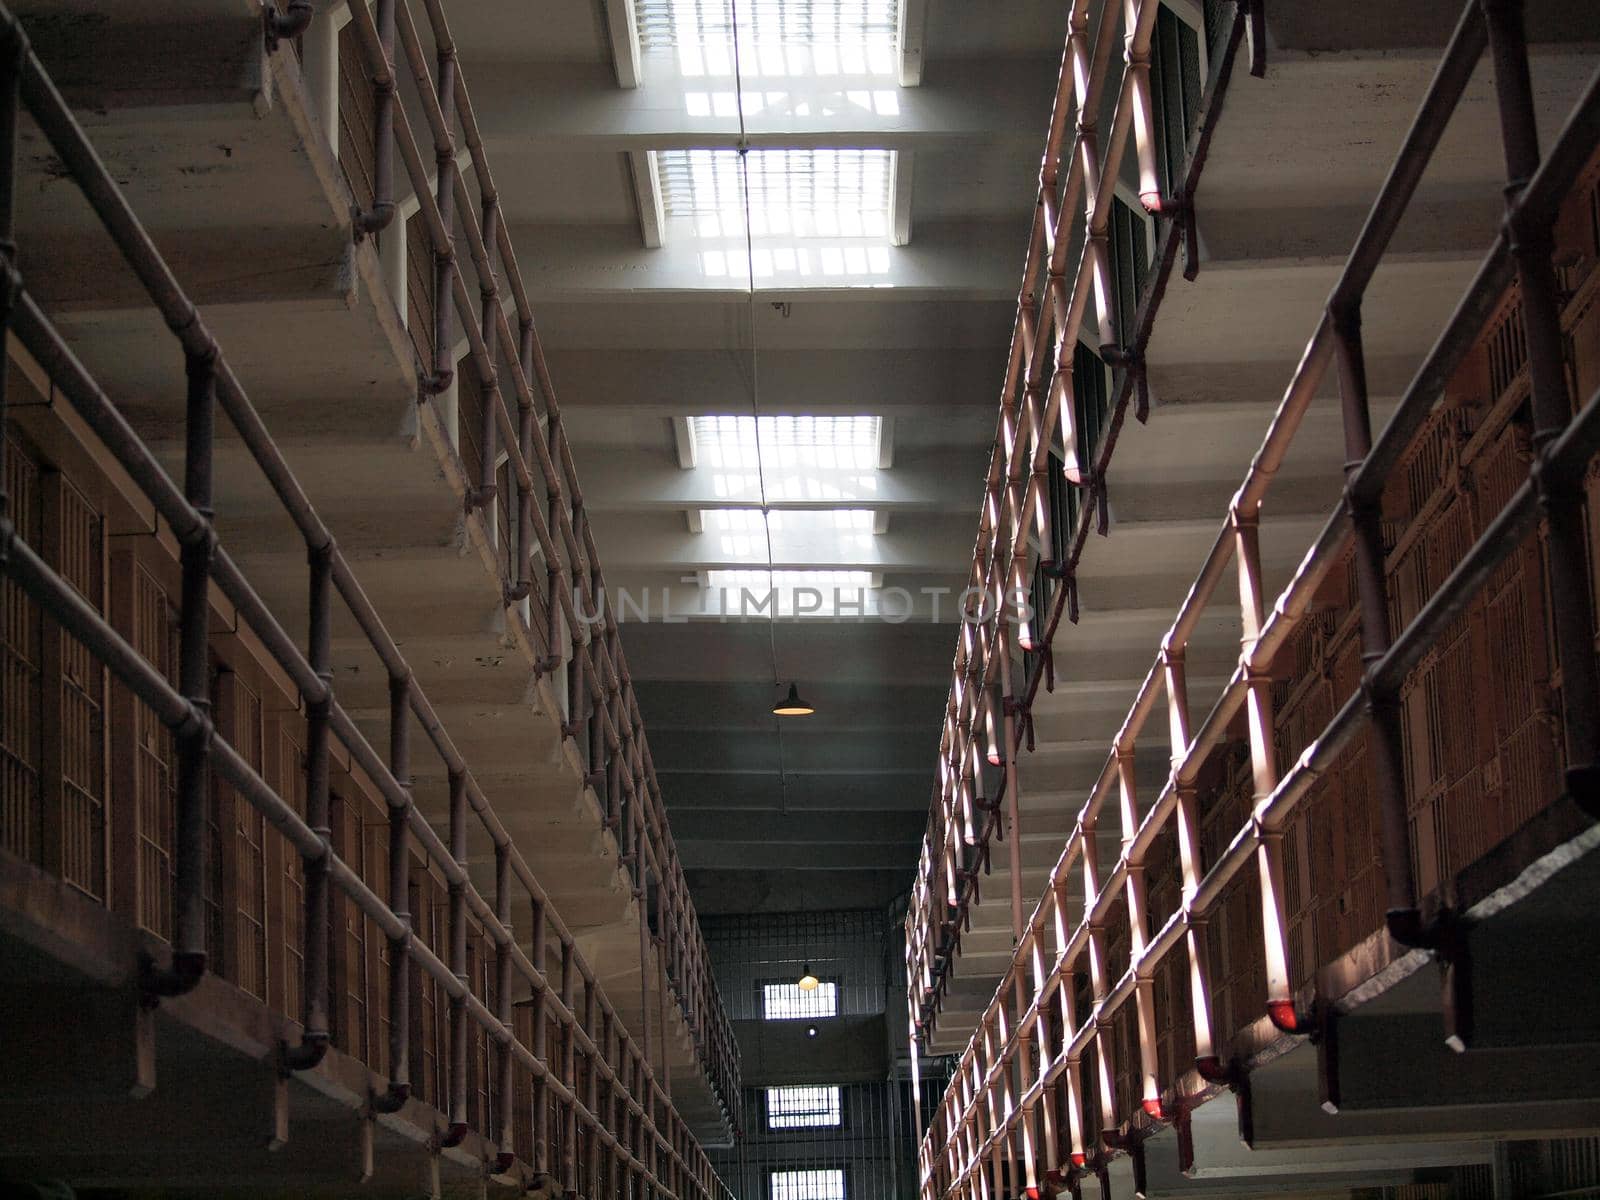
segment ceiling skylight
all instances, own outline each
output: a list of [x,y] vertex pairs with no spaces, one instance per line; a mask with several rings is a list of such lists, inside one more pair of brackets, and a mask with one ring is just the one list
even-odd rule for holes
[[701,530],[716,539],[717,555],[724,561],[766,562],[767,556],[767,529],[782,540],[783,557],[798,556],[825,561],[854,558],[868,549],[876,527],[874,511],[856,509],[771,511],[765,521],[760,509],[714,509],[699,511]]
[[761,468],[779,471],[793,469],[837,469],[876,470],[880,464],[881,416],[774,416],[729,415],[725,416],[695,416],[688,420],[695,462],[709,467],[756,469],[758,450]]
[[[894,76],[897,47],[898,0],[738,0],[740,72],[746,78],[790,78],[806,76]],[[644,51],[674,51],[684,76],[731,77],[734,73],[733,5],[727,0],[636,0],[636,18]]]
[[[757,238],[863,238],[887,241],[891,231],[894,177],[894,152],[871,149],[775,149],[748,151],[751,234]],[[703,238],[739,238],[744,232],[743,172],[737,150],[664,150],[655,154],[667,216],[691,218],[696,235]]]

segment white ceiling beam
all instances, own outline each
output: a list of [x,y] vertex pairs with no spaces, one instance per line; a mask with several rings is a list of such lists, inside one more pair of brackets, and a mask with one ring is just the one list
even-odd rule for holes
[[[818,534],[778,528],[771,535],[773,561],[779,569],[856,569],[876,571],[947,571],[960,562],[962,548],[970,550],[973,523],[969,513],[950,513],[907,517],[895,531],[842,546],[833,530]],[[765,543],[759,535],[736,537],[719,532],[689,533],[680,513],[592,513],[596,542],[605,546],[608,573],[634,570],[691,572],[708,569],[765,569]],[[760,554],[739,553],[740,545],[755,544]]]
[[693,423],[688,416],[679,414],[672,417],[674,443],[679,468],[683,470],[691,470],[697,466],[697,444]]
[[922,82],[928,8],[931,0],[900,0],[898,16],[897,42],[899,50],[898,65],[898,81],[902,87],[918,87]]
[[617,85],[624,89],[637,89],[643,81],[643,67],[634,0],[601,0],[605,13]]
[[[995,400],[1005,368],[1005,347],[917,349],[887,345],[864,349],[777,348],[763,337],[759,357],[761,411],[765,414],[899,415],[908,419],[918,445],[941,444],[965,447],[983,457],[995,427]],[[695,348],[619,349],[550,349],[548,358],[558,385],[583,399],[562,417],[573,440],[602,440],[622,431],[616,420],[623,412],[658,419],[749,412],[749,350]],[[683,467],[685,443],[679,435],[677,461]]]
[[[941,448],[919,451],[893,470],[866,473],[859,470],[806,470],[806,476],[827,487],[827,498],[785,499],[775,493],[770,498],[770,509],[810,513],[828,509],[868,509],[885,514],[967,514],[976,524],[985,457],[966,448]],[[763,500],[754,488],[735,499],[726,495],[726,473],[716,467],[676,467],[657,451],[610,447],[603,454],[593,453],[589,442],[573,437],[574,450],[584,451],[584,506],[592,515],[601,512],[674,512],[681,509],[760,509]]]
[[[1020,242],[1015,220],[924,223],[914,244],[900,247],[869,246],[868,239],[759,238],[754,242],[758,261],[786,262],[778,254],[805,252],[805,260],[756,278],[764,299],[787,298],[859,300],[875,293],[891,293],[896,301],[958,298],[976,300],[1014,299],[1017,285],[1014,264]],[[524,276],[528,294],[537,301],[648,297],[652,293],[730,300],[749,298],[744,239],[697,239],[687,218],[671,218],[660,249],[641,258],[636,230],[627,226],[516,225],[511,230],[520,260],[539,265]],[[888,257],[873,263],[869,250]]]
[[910,150],[903,150],[894,155],[891,203],[891,240],[894,246],[904,247],[911,241],[912,203],[915,153]]
[[[1040,111],[1047,111],[1059,63],[1057,59],[958,60],[941,66],[938,83],[910,89],[897,88],[892,80],[780,79],[746,86],[746,125],[751,146],[900,149],[1013,145],[1036,159]],[[591,151],[738,147],[740,128],[731,81],[682,78],[670,56],[651,56],[647,78],[631,91],[617,88],[611,70],[603,64],[547,63],[534,72],[512,62],[485,62],[473,68],[474,107],[488,152]]]
[[653,153],[642,150],[627,151],[627,156],[638,213],[641,239],[644,246],[652,249],[662,247],[665,238],[666,218],[657,162]]

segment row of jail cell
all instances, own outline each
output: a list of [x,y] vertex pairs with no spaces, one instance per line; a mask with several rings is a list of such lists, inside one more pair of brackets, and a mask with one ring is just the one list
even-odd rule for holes
[[[1407,678],[1401,691],[1405,778],[1416,878],[1421,894],[1436,891],[1555,800],[1561,790],[1560,685],[1551,633],[1543,528],[1525,540]],[[1512,287],[1492,316],[1391,479],[1383,501],[1390,620],[1396,634],[1410,623],[1527,477],[1532,456],[1527,375],[1516,291]],[[1377,798],[1369,778],[1365,733],[1322,775],[1296,808],[1283,841],[1291,984],[1309,987],[1320,969],[1383,930],[1383,883]],[[1363,667],[1352,557],[1346,552],[1275,663],[1273,749],[1280,778],[1358,688]],[[1266,989],[1258,875],[1246,868],[1204,915],[1213,1027],[1222,1039],[1232,1038],[1263,1017]],[[1600,160],[1599,156],[1566,202],[1556,229],[1564,283],[1569,381],[1577,405],[1600,389]],[[1248,819],[1255,800],[1243,722],[1205,764],[1197,781],[1202,873],[1213,865]],[[1090,1142],[1100,1126],[1099,1054],[1107,1053],[1118,1123],[1134,1118],[1142,1097],[1136,1006],[1123,1003],[1081,1064],[1085,1139]],[[1180,942],[1153,970],[1158,1079],[1169,1088],[1191,1067],[1195,1056],[1187,957]],[[1160,929],[1181,905],[1177,832],[1170,822],[1145,855],[1148,934]],[[1118,903],[1103,928],[1107,980],[1123,977],[1131,962],[1127,906]],[[1051,1005],[1029,1053],[1062,1043],[1059,1012]],[[1590,543],[1600,552],[1600,473],[1590,473]],[[1080,1021],[1095,999],[1084,961],[1072,980]],[[1464,694],[1478,697],[1462,721],[1459,700]],[[1050,1103],[1065,1106],[1065,1088],[1056,1087]]]
[[[442,328],[454,380],[438,400],[438,413],[455,448],[469,503],[482,483],[493,482],[494,498],[476,510],[505,590],[520,584],[523,525],[517,476],[497,425],[493,446],[485,444],[484,415],[494,396],[474,355],[457,353],[466,340],[451,294],[440,295],[440,255],[455,258],[486,298],[500,285],[467,255],[469,225],[477,215],[490,262],[499,262],[487,215],[461,212],[454,204],[443,206],[454,245],[438,247],[425,213],[404,201],[394,228],[377,236],[386,259],[398,252],[396,300],[422,377],[431,375],[440,358],[437,342]],[[552,609],[559,604],[542,547],[534,541],[525,617],[537,650],[557,662],[556,675],[565,674],[572,744],[627,857],[640,862],[632,844],[642,826],[651,843],[649,857],[661,868],[675,857],[656,832],[649,801],[638,814],[623,776],[638,766],[607,742],[606,724],[625,730],[630,722],[626,689],[598,701],[585,690],[599,669],[593,642],[564,644],[574,633]],[[682,895],[686,885],[674,863],[668,905],[653,904],[652,931],[665,938],[669,977],[713,1083],[731,1105],[738,1084],[732,1031],[717,1002],[699,931]],[[337,155],[357,209],[366,210],[377,196],[379,116],[372,71],[354,21],[338,31]],[[570,503],[577,491],[552,443],[553,478],[540,479],[541,458],[531,457],[533,502],[542,514],[548,495],[558,493],[581,546],[585,539],[584,512]],[[509,379],[524,372],[519,348],[493,336],[485,327],[500,394],[515,408]],[[577,587],[592,564],[578,562],[564,578],[565,587]],[[481,192],[476,169],[462,169],[460,179],[470,193]],[[413,63],[397,43],[394,67],[402,76]],[[617,649],[602,625],[593,628],[616,660]],[[635,883],[651,897],[656,893],[637,865]],[[459,119],[450,124],[455,146],[467,142]],[[401,199],[407,191],[397,166],[395,182]],[[420,111],[412,117],[414,130],[424,127]],[[581,670],[571,664],[577,655],[586,656]],[[496,302],[485,300],[484,320]]]
[[[173,932],[176,765],[173,736],[151,709],[120,685],[13,582],[2,581],[4,684],[0,746],[0,847],[119,911],[155,938],[169,940]],[[15,423],[8,423],[5,451],[9,508],[21,536],[103,613],[135,649],[174,684],[177,672],[177,561],[150,533],[108,535],[105,515],[92,498],[100,481],[49,462]],[[250,804],[214,775],[206,815],[208,870],[204,883],[208,959],[214,973],[297,1021],[303,1009],[304,868],[298,853]],[[303,817],[306,812],[304,722],[236,635],[213,638],[210,700],[219,734]],[[330,1013],[334,1046],[384,1076],[389,1066],[389,940],[352,902],[335,893],[330,951]],[[336,752],[330,803],[333,849],[378,895],[388,895],[388,807]],[[560,1099],[518,1062],[513,1072],[513,1128],[518,1156],[534,1163],[540,1110],[547,1149],[536,1161],[567,1162],[587,1181],[602,1160],[600,1140],[568,1118]],[[415,1095],[445,1112],[449,1107],[450,1003],[440,983],[413,970],[409,1050]],[[448,888],[441,873],[414,847],[410,899],[414,931],[437,956],[448,959]],[[500,1053],[477,1022],[468,1022],[467,1121],[490,1137],[500,1128],[496,1078]],[[602,1081],[570,1033],[552,1015],[547,1022],[547,1062],[581,1102],[594,1103]],[[471,989],[490,1011],[497,1011],[495,944],[478,922],[469,918],[468,975]],[[598,996],[576,1006],[594,1040],[617,1062],[621,1031],[595,1018]],[[524,1044],[534,1046],[534,1001],[516,1005],[516,1031]],[[622,1100],[611,1097],[597,1105],[614,1130],[622,1123]],[[643,1075],[623,1067],[624,1083],[642,1095]],[[628,1145],[644,1144],[638,1117],[630,1117]],[[550,977],[570,969],[556,954]]]

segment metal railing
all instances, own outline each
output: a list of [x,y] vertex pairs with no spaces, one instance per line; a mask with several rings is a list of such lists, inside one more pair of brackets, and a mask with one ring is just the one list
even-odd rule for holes
[[[1154,311],[1183,242],[1186,278],[1199,270],[1192,201],[1237,50],[1248,33],[1252,72],[1264,70],[1259,5],[1207,3],[1205,39],[1214,61],[1194,118],[1181,179],[1162,180],[1151,78],[1151,46],[1160,0],[1108,0],[1091,39],[1091,0],[1074,0],[1038,186],[1038,194],[992,452],[941,740],[939,778],[907,921],[909,1009],[914,1034],[930,1032],[994,837],[1008,840],[1012,936],[1020,936],[1025,914],[1021,868],[1019,751],[1032,737],[1030,707],[1041,683],[1054,677],[1049,647],[1062,617],[1077,620],[1075,572],[1092,524],[1106,532],[1106,473],[1131,398],[1141,421],[1148,415],[1142,363]],[[1110,245],[1116,182],[1131,140],[1137,162],[1140,200],[1146,212],[1166,219],[1155,252],[1148,300],[1139,307],[1130,329],[1117,326],[1117,268]],[[1101,358],[1118,373],[1097,446],[1079,427],[1073,371],[1083,329],[1095,321]],[[1081,516],[1061,537],[1051,499],[1051,458],[1056,452]],[[1110,131],[1103,140],[1098,122],[1118,28],[1123,29],[1124,61]],[[1042,610],[1030,612],[1031,577],[1056,581]],[[1027,651],[1036,665],[1020,680],[1013,678],[1013,648]],[[984,761],[1001,770],[995,796],[986,799]],[[1074,221],[1085,231],[1077,263],[1070,262]],[[1037,544],[1036,576],[1028,570]]]
[[[1399,701],[1408,676],[1536,526],[1547,540],[1548,619],[1554,627],[1567,791],[1588,814],[1597,813],[1597,682],[1586,542],[1584,477],[1600,448],[1600,393],[1574,414],[1563,361],[1562,323],[1550,234],[1561,202],[1600,141],[1600,73],[1591,79],[1548,155],[1540,161],[1521,5],[1517,0],[1469,0],[1434,78],[1203,567],[1165,635],[1037,906],[1020,924],[1012,958],[935,1113],[921,1152],[922,1194],[927,1198],[1050,1194],[1134,1144],[1138,1137],[1117,1094],[1119,1079],[1132,1078],[1145,1121],[1179,1120],[1195,1096],[1174,1095],[1189,1065],[1161,1062],[1156,978],[1171,955],[1181,980],[1167,1004],[1187,1020],[1202,1090],[1239,1081],[1226,1044],[1233,1030],[1215,1026],[1206,925],[1234,881],[1258,882],[1260,903],[1251,920],[1264,961],[1265,1015],[1282,1035],[1307,1034],[1328,1012],[1308,1009],[1290,974],[1285,837],[1292,815],[1344,753],[1364,736],[1380,822],[1388,933],[1399,945],[1459,961],[1451,911],[1424,909],[1418,894],[1403,761]],[[1408,621],[1391,619],[1380,499],[1442,392],[1514,284],[1526,337],[1532,453],[1528,478],[1515,488]],[[1372,438],[1360,319],[1363,296],[1486,46],[1491,51],[1508,181],[1505,225],[1380,436]],[[1281,773],[1273,742],[1272,659],[1306,621],[1315,592],[1347,554],[1353,559],[1363,668],[1360,682]],[[1279,597],[1264,596],[1259,534],[1262,501],[1328,369],[1337,371],[1345,420],[1345,493]],[[1218,700],[1197,726],[1191,722],[1184,668],[1187,643],[1231,565],[1237,573],[1242,650]],[[1202,771],[1239,719],[1247,731],[1249,812],[1214,854],[1203,855],[1198,796]],[[1172,756],[1171,774],[1153,802],[1140,801],[1132,752],[1164,692]],[[1147,884],[1158,839],[1175,851],[1180,889],[1169,917],[1152,921]],[[1122,847],[1115,864],[1103,872],[1094,842],[1102,808],[1115,791],[1121,811]],[[931,972],[919,946],[908,953],[915,1048],[918,1006],[931,999]],[[1446,1000],[1447,1038],[1470,1041],[1470,992],[1455,989]],[[1135,1065],[1125,1073],[1114,1028],[1131,1000]],[[1126,970],[1110,970],[1106,928],[1125,920]],[[1069,880],[1074,869],[1082,873],[1082,918],[1070,919]],[[1002,496],[990,490],[985,532],[998,526]],[[1004,611],[986,649],[1005,657]],[[1008,786],[1015,788],[1017,739],[1008,729]],[[1158,295],[1146,299],[1139,328],[1147,332]]]
[[[588,783],[601,797],[640,903],[642,951],[650,934],[645,914],[653,911],[668,985],[676,991],[702,1065],[731,1120],[739,1091],[738,1049],[715,984],[677,852],[605,583],[562,417],[477,123],[466,78],[441,0],[421,0],[436,53],[435,75],[408,0],[350,4],[351,21],[375,91],[373,203],[354,217],[356,229],[381,230],[396,213],[392,158],[398,149],[435,257],[431,363],[418,364],[422,391],[442,394],[456,377],[450,314],[455,311],[481,388],[477,478],[466,479],[466,505],[489,520],[497,498],[496,458],[503,451],[517,498],[515,571],[502,581],[508,618],[522,623],[543,674],[567,665],[567,736],[573,739],[589,770]],[[395,85],[401,64],[409,74],[427,140],[422,145]],[[456,248],[463,240],[477,287],[476,304]],[[475,198],[457,158],[464,145],[478,191]],[[502,296],[498,261],[518,327],[514,330]],[[535,580],[535,556],[544,559],[544,580]],[[651,970],[643,967],[646,1011]],[[508,404],[506,382],[516,402],[515,416]]]
[[[525,1086],[554,1102],[566,1126],[567,1161],[548,1168],[574,1187],[573,1129],[585,1133],[588,1178],[615,1195],[620,1185],[668,1197],[716,1197],[726,1194],[658,1077],[646,1031],[643,1046],[629,1037],[544,890],[481,790],[328,529],[304,492],[204,323],[49,78],[14,16],[0,5],[0,247],[6,275],[0,318],[170,527],[180,547],[181,579],[176,687],[17,534],[0,492],[0,568],[174,732],[177,759],[174,926],[170,964],[142,960],[139,985],[150,1002],[193,990],[207,970],[207,806],[212,772],[284,837],[303,862],[305,895],[302,1042],[281,1051],[287,1070],[312,1069],[329,1048],[329,902],[334,887],[389,940],[390,1084],[370,1101],[377,1111],[395,1111],[408,1099],[410,974],[422,970],[451,1001],[450,1145],[467,1132],[465,1048],[471,1025],[497,1045],[496,1129],[478,1131],[500,1148],[502,1173],[530,1166],[512,1151],[513,1090]],[[184,478],[181,490],[57,332],[18,272],[14,222],[19,120],[26,109],[171,330],[186,363]],[[209,590],[214,585],[230,600],[296,689],[306,714],[305,818],[213,727],[208,682]],[[309,636],[302,653],[218,540],[213,519],[214,424],[219,403],[305,543],[309,564]],[[703,949],[665,831],[637,712],[611,623],[606,646],[573,640],[597,669],[576,691],[619,712],[621,724],[605,724],[634,808],[636,887],[667,890],[659,909],[679,982],[705,969]],[[530,523],[551,565],[551,606],[568,612],[572,630],[589,629],[571,613],[574,595],[556,582],[577,574],[584,603],[596,603],[604,588],[526,302],[502,230],[500,247],[522,318],[522,370],[514,375],[524,417],[516,460],[523,488],[530,486],[525,451],[539,458],[559,521]],[[330,740],[335,737],[389,805],[389,898],[380,897],[331,847],[329,823]],[[380,756],[333,693],[331,646],[335,592],[388,672],[389,753]],[[449,885],[449,963],[414,934],[407,898],[413,852]],[[410,781],[413,724],[422,728],[448,772],[450,787],[448,840],[440,836],[413,802]],[[495,945],[496,1008],[490,1009],[467,982],[466,944],[469,916]],[[471,882],[466,862],[469,811],[494,845],[495,885],[492,905]],[[536,1027],[531,1047],[516,1035],[513,1019],[513,979],[534,997]],[[700,1034],[715,1039],[726,1023],[708,976],[699,994]],[[513,909],[523,904],[534,913],[531,957],[513,935]],[[545,975],[546,928],[556,931],[565,968],[559,982]],[[533,380],[543,381],[547,431],[533,431]],[[654,804],[659,862],[644,840],[646,795]],[[566,1045],[563,1067],[546,1058],[547,1021]],[[506,325],[500,305],[484,304],[485,328]],[[481,334],[468,322],[476,353],[492,358]],[[583,1063],[586,1095],[575,1089],[574,1055]],[[457,305],[465,304],[465,281],[454,271]],[[581,1014],[573,996],[580,979],[587,1001]],[[480,160],[485,197],[495,194]],[[393,124],[407,144],[398,104]]]

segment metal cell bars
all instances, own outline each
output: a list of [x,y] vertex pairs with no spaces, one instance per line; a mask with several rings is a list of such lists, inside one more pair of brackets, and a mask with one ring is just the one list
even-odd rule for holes
[[[1358,735],[1369,728],[1383,824],[1388,931],[1401,945],[1451,952],[1443,926],[1421,920],[1415,886],[1395,709],[1400,684],[1542,517],[1550,539],[1550,603],[1561,670],[1568,788],[1594,810],[1596,678],[1580,482],[1600,448],[1600,393],[1570,418],[1549,234],[1557,207],[1600,138],[1600,73],[1593,77],[1546,159],[1538,158],[1520,5],[1511,0],[1470,2],[1204,566],[1165,637],[997,990],[936,1112],[920,1155],[923,1196],[993,1197],[1104,1166],[1105,1155],[1130,1145],[1120,1126],[1114,1020],[1123,1004],[1134,1001],[1141,1106],[1153,1120],[1171,1119],[1164,1092],[1179,1080],[1157,1076],[1153,979],[1162,958],[1184,944],[1197,1072],[1211,1086],[1227,1079],[1212,1022],[1203,926],[1229,884],[1254,861],[1258,872],[1268,1018],[1285,1034],[1310,1031],[1289,979],[1282,839],[1294,809]],[[1522,299],[1529,344],[1536,449],[1530,473],[1409,623],[1391,639],[1376,505],[1383,487],[1513,279]],[[1493,51],[1509,184],[1506,224],[1379,438],[1371,439],[1359,324],[1360,301],[1487,43]],[[1269,663],[1305,619],[1317,587],[1353,544],[1361,604],[1365,677],[1290,769],[1280,775],[1274,760]],[[1257,531],[1261,502],[1324,375],[1336,362],[1346,422],[1348,470],[1345,497],[1270,608],[1262,593]],[[1243,640],[1239,663],[1214,706],[1197,727],[1191,724],[1183,671],[1184,651],[1197,619],[1232,565],[1237,572]],[[1202,765],[1242,712],[1248,733],[1253,811],[1202,874],[1194,791]],[[1164,696],[1174,751],[1170,779],[1141,818],[1130,765],[1135,742]],[[1144,857],[1171,825],[1181,864],[1181,904],[1158,929],[1148,930],[1144,908]],[[1116,790],[1127,835],[1117,862],[1102,876],[1092,842],[1100,809]],[[1133,935],[1126,972],[1114,979],[1106,970],[1105,928],[1122,904]],[[1071,923],[1068,876],[1075,865],[1083,870],[1083,916]],[[1087,974],[1088,1012],[1073,976]]]
[[[396,101],[377,128],[379,164],[387,160],[386,139],[400,150],[436,260],[434,362],[419,369],[421,390],[431,395],[444,391],[455,372],[450,356],[448,289],[482,390],[478,446],[479,478],[466,480],[468,506],[492,511],[497,495],[496,458],[502,451],[518,498],[516,576],[504,580],[507,617],[522,624],[530,643],[543,651],[536,665],[547,674],[567,663],[568,720],[564,728],[588,763],[590,784],[602,795],[640,906],[654,921],[641,921],[641,958],[653,937],[668,985],[676,994],[703,1067],[729,1117],[737,1113],[738,1047],[715,987],[694,909],[664,812],[662,798],[569,445],[537,332],[448,22],[440,0],[423,0],[439,72],[434,75],[408,0],[379,0],[375,15],[365,4],[351,5],[352,24],[374,80],[392,71],[396,36],[431,143],[435,169],[431,171],[403,103]],[[476,306],[456,250],[455,228],[460,227],[479,288]],[[458,128],[477,184],[477,204],[458,161]],[[514,338],[495,268],[499,261],[519,325]],[[648,982],[658,971],[646,961],[640,978],[645,1010],[649,1012]],[[535,545],[545,564],[544,580],[534,580]],[[515,347],[515,369],[501,372],[498,362]],[[515,392],[516,418],[504,398],[507,379]],[[642,1033],[648,1055],[652,1039],[648,1021]],[[525,617],[522,600],[534,601]]]
[[[283,835],[303,859],[306,883],[304,1042],[283,1050],[286,1068],[315,1066],[327,1048],[328,888],[336,885],[381,931],[391,946],[391,1082],[372,1102],[380,1110],[397,1108],[408,1095],[407,979],[412,962],[433,978],[452,1002],[455,1045],[451,1137],[463,1129],[465,1075],[460,1069],[469,1021],[500,1048],[496,1088],[502,1128],[481,1132],[500,1147],[503,1169],[511,1169],[512,1066],[525,1070],[606,1153],[607,1172],[666,1196],[715,1196],[721,1185],[653,1074],[648,1051],[629,1039],[546,895],[482,793],[354,575],[284,460],[202,321],[37,60],[12,14],[0,5],[0,243],[7,278],[0,315],[168,523],[181,547],[182,598],[175,688],[23,540],[7,517],[0,529],[4,570],[131,689],[177,737],[178,775],[174,951],[170,965],[142,964],[140,985],[151,998],[192,990],[206,970],[205,807],[208,774],[213,770]],[[12,212],[18,119],[24,104],[172,330],[186,359],[185,479],[181,492],[69,349],[16,275]],[[207,685],[207,591],[213,583],[230,599],[298,689],[308,715],[304,820],[212,726]],[[303,536],[310,564],[309,651],[303,655],[218,542],[211,519],[214,410],[219,402]],[[330,848],[328,822],[329,734],[338,738],[390,805],[391,895],[385,902]],[[389,673],[390,753],[380,757],[336,699],[331,686],[330,633],[335,589]],[[412,932],[406,888],[413,846],[438,868],[451,890],[451,963],[446,963]],[[421,725],[451,774],[450,841],[448,847],[412,803],[409,778],[412,721]],[[514,970],[565,1035],[568,1061],[560,1072],[513,1033],[510,982]],[[464,948],[468,911],[496,944],[497,1011],[491,1011],[468,985]],[[496,847],[496,888],[493,908],[471,883],[464,858],[469,806]],[[513,875],[533,916],[534,963],[512,934]],[[559,993],[542,969],[546,928],[555,929],[566,967]],[[587,1097],[571,1088],[573,1048],[586,1062]],[[572,1001],[580,977],[586,998],[582,1016]]]
[[[1012,931],[1019,938],[1025,913],[1021,888],[1017,751],[1032,735],[1029,706],[1041,683],[1054,678],[1049,646],[1063,613],[1076,620],[1075,568],[1088,535],[1092,510],[1099,532],[1106,532],[1105,475],[1132,390],[1138,392],[1140,420],[1145,410],[1142,359],[1155,305],[1173,263],[1180,234],[1187,247],[1185,273],[1192,278],[1198,255],[1190,205],[1219,108],[1216,101],[1247,25],[1236,4],[1212,41],[1220,50],[1199,104],[1186,172],[1164,191],[1149,68],[1160,0],[1129,0],[1106,4],[1091,40],[1088,0],[1076,0],[1069,12],[1069,30],[1058,80],[971,571],[960,604],[962,619],[940,751],[939,779],[907,923],[909,1008],[914,1033],[931,1031],[978,882],[990,864],[990,841],[1004,829],[1009,837]],[[1153,282],[1132,328],[1118,328],[1115,267],[1110,237],[1115,185],[1131,137],[1145,210],[1173,218],[1161,237]],[[1102,360],[1120,370],[1115,402],[1097,446],[1081,440],[1073,368],[1084,329],[1096,333]],[[1052,530],[1051,457],[1058,449],[1067,483],[1083,494],[1083,517],[1065,539]],[[1118,30],[1123,34],[1124,59],[1109,133],[1101,139],[1102,94],[1112,83],[1111,53]],[[1058,581],[1045,611],[1030,611],[1029,568],[1036,542],[1038,574]],[[1015,649],[1037,652],[1038,669],[1014,679],[1012,655]],[[1002,769],[1000,797],[985,797],[984,761]],[[1076,264],[1069,262],[1076,220],[1085,231]]]

